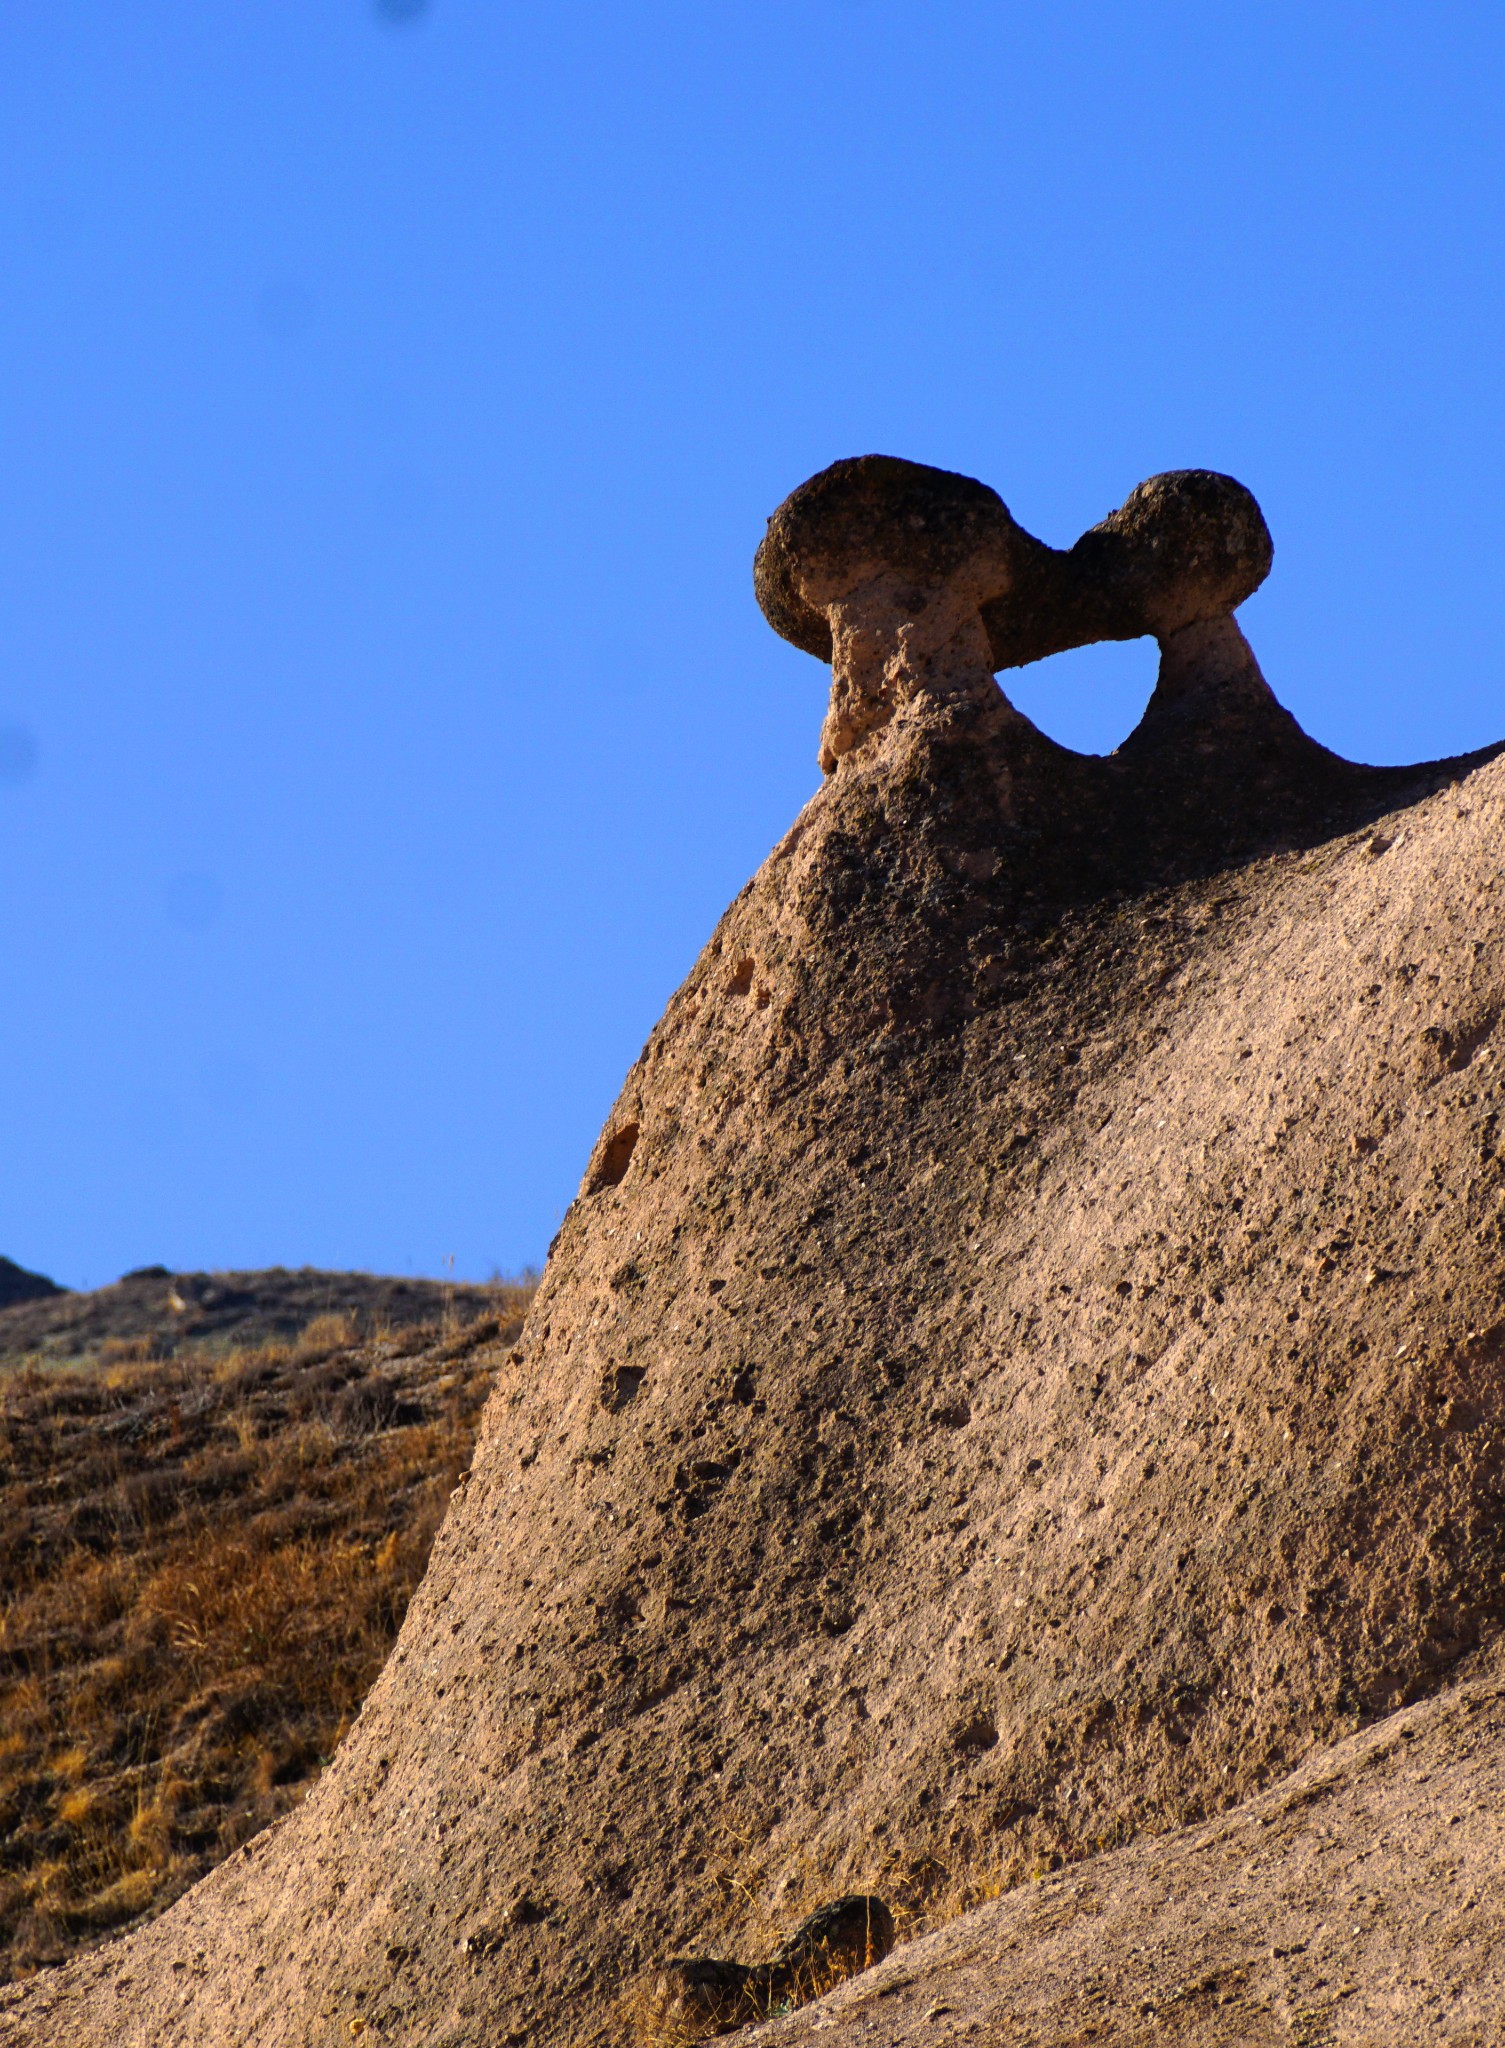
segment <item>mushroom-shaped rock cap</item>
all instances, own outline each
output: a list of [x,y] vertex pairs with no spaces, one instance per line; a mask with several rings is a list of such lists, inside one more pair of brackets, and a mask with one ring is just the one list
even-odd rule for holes
[[1138,616],[1138,630],[1164,637],[1190,624],[1231,612],[1266,580],[1274,546],[1254,495],[1232,478],[1212,471],[1192,470],[1160,474],[1137,486],[1122,506],[1080,540],[1075,548],[1123,600],[1126,614]]
[[1187,626],[1230,614],[1266,579],[1272,559],[1272,541],[1255,497],[1233,478],[1208,470],[1165,472],[1137,486],[1124,504],[1065,551],[1042,549],[1033,574],[1020,578],[1009,595],[984,605],[983,612],[996,668],[1019,666],[1065,649],[1105,639],[1125,639],[1151,634],[1163,640]]
[[960,585],[981,610],[995,669],[1014,667],[1092,641],[1155,635],[1162,640],[1190,625],[1232,613],[1266,579],[1273,555],[1271,537],[1254,495],[1232,477],[1205,470],[1168,471],[1137,486],[1122,506],[1065,550],[1051,549],[1018,526],[995,491],[971,478],[895,458],[869,455],[836,463],[801,486],[774,512],[755,562],[755,590],[764,615],[783,638],[826,662],[833,657],[830,608],[881,574],[912,586],[917,610],[928,592]]
[[773,514],[755,560],[755,592],[767,620],[782,637],[824,661],[833,657],[829,608],[881,574],[912,585],[920,608],[924,593],[964,581],[978,605],[1007,593],[1023,560],[1047,552],[1018,526],[995,491],[972,478],[892,457],[873,455],[839,461],[800,486]]

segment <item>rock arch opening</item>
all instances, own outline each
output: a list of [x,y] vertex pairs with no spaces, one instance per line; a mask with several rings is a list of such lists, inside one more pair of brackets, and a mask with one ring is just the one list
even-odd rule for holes
[[1012,703],[1048,738],[1075,752],[1100,756],[1112,753],[1138,724],[1154,691],[1159,667],[1156,642],[1147,636],[1136,640],[1104,642],[1064,651],[1024,667],[1003,672],[997,679]]

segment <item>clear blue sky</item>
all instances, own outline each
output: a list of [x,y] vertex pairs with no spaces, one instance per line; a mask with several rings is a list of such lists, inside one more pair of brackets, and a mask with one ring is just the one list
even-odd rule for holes
[[[80,1285],[156,1259],[180,1267],[293,1262],[482,1276],[540,1259],[624,1071],[721,910],[813,787],[823,671],[770,635],[751,600],[749,563],[767,513],[833,457],[879,449],[982,475],[1041,536],[1064,544],[1157,469],[1217,466],[1256,490],[1277,539],[1274,575],[1243,616],[1273,684],[1321,740],[1384,762],[1469,748],[1505,733],[1500,624],[1505,13],[1482,5],[903,4],[893,0],[520,6],[513,0],[62,0],[0,12],[0,1100],[0,1251]],[[1130,728],[1154,677],[1149,643],[1069,657],[1017,678],[1016,699],[1059,739],[1103,751]]]

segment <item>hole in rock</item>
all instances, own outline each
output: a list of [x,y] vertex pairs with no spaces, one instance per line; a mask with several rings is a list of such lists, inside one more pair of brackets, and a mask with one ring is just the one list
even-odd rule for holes
[[603,1383],[601,1395],[601,1405],[611,1412],[619,1412],[637,1398],[646,1377],[646,1369],[628,1366],[620,1366],[609,1371]]
[[970,1403],[963,1397],[950,1397],[937,1402],[930,1411],[928,1419],[933,1423],[946,1428],[957,1429],[964,1427],[971,1421]]
[[985,1714],[978,1714],[953,1729],[952,1738],[956,1750],[964,1756],[978,1756],[986,1753],[997,1745],[999,1738],[995,1722]]
[[1137,725],[1154,691],[1159,661],[1158,647],[1152,638],[1124,642],[1107,642],[1071,650],[1025,666],[1000,672],[997,682],[1015,706],[1055,742],[1078,752],[1101,755],[1114,751]]
[[751,986],[754,970],[754,962],[749,958],[744,958],[735,965],[729,985],[729,992],[736,995],[745,995]]
[[607,1138],[598,1169],[592,1183],[592,1192],[620,1184],[628,1169],[639,1137],[639,1124],[634,1121],[621,1126]]

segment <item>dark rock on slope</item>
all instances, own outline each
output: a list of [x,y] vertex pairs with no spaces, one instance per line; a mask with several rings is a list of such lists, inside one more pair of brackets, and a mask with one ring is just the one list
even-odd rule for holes
[[46,1276],[29,1271],[7,1258],[0,1257],[0,1311],[17,1304],[55,1298],[65,1291]]
[[[756,1954],[809,1903],[876,1891],[920,1924],[1001,1884],[1235,1807],[1317,1748],[1444,1685],[1505,1608],[1505,1166],[1503,1155],[1505,765],[1491,755],[1403,770],[1354,767],[1311,742],[1273,699],[1229,613],[1269,561],[1248,493],[1204,472],[1154,481],[1072,551],[1032,543],[981,485],[872,458],[817,479],[774,517],[758,574],[771,617],[795,638],[823,613],[835,667],[822,753],[833,772],[723,920],[634,1066],[598,1145],[398,1645],[351,1736],[308,1802],[129,1942],[0,2004],[0,2038],[52,2042],[586,2044],[620,2036],[624,1993],[670,1953]],[[1123,629],[1161,637],[1162,677],[1139,729],[1107,760],[1069,754],[1017,715],[991,679],[999,661]]]

